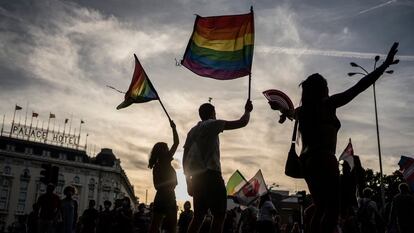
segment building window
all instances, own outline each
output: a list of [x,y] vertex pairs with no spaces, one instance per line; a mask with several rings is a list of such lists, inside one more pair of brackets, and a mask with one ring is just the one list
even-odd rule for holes
[[11,175],[11,167],[7,165],[4,167],[3,174],[6,175]]
[[37,185],[35,200],[37,200],[40,195],[46,192],[46,185],[40,182],[38,182]]
[[88,199],[94,199],[95,191],[95,179],[91,178],[89,181]]
[[7,144],[6,146],[6,150],[9,151],[15,151],[15,146],[13,145]]
[[75,184],[79,184],[80,183],[80,179],[79,176],[75,176],[73,179],[73,181]]
[[33,148],[26,147],[25,150],[25,154],[31,155],[32,153],[33,155]]
[[59,159],[64,160],[68,159],[67,158],[66,154],[64,153],[59,153]]
[[82,157],[78,156],[75,156],[75,161],[78,162],[82,162]]
[[29,181],[30,180],[25,179],[21,179],[20,182],[20,192],[18,197],[17,212],[17,213],[22,214],[26,211],[25,210],[27,196]]
[[21,177],[22,178],[30,178],[30,171],[27,167],[26,169],[24,169],[22,174]]
[[0,210],[7,210],[9,200],[10,188],[10,184],[9,180],[5,179],[4,179],[1,184],[0,191]]
[[46,157],[50,157],[51,153],[50,151],[44,150],[42,152],[42,156]]
[[56,193],[60,195],[62,194],[64,185],[65,185],[64,175],[61,173],[59,173],[58,179],[58,183],[56,189]]

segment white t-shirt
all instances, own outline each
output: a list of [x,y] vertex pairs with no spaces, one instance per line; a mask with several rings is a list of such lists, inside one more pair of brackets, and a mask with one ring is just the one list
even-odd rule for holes
[[191,160],[196,161],[198,166],[203,170],[213,170],[221,172],[220,153],[220,147],[218,134],[224,131],[225,121],[221,120],[208,119],[210,120],[201,121],[189,131],[184,147],[189,150],[192,144],[196,142],[198,146],[200,153],[191,154]]

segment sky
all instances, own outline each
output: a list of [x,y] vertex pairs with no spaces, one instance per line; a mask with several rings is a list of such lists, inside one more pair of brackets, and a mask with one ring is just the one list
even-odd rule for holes
[[[133,73],[135,53],[158,92],[167,110],[176,123],[181,142],[173,163],[179,177],[179,184],[176,190],[179,202],[187,199],[181,165],[182,147],[189,129],[198,122],[198,107],[211,97],[219,119],[236,120],[243,114],[248,82],[246,77],[228,81],[221,81],[200,77],[183,67],[176,66],[176,61],[181,59],[193,28],[195,14],[204,16],[248,13],[253,5],[255,16],[255,48],[252,72],[252,99],[254,107],[249,125],[242,129],[224,132],[220,135],[223,177],[226,181],[237,168],[247,179],[261,169],[268,185],[277,185],[281,189],[292,191],[307,189],[304,181],[292,179],[283,174],[293,126],[292,122],[278,123],[278,113],[271,110],[261,92],[268,89],[282,89],[299,107],[301,90],[298,84],[308,76],[317,72],[326,77],[331,94],[343,91],[355,84],[360,77],[348,77],[347,72],[358,71],[348,64],[353,61],[372,71],[375,55],[381,55],[382,60],[394,41],[400,42],[398,57],[402,62],[391,68],[396,71],[391,75],[384,75],[376,84],[381,144],[384,172],[390,174],[398,168],[397,163],[401,155],[414,156],[414,114],[414,32],[411,27],[414,20],[414,0],[315,1],[287,0],[274,1],[175,0],[121,0],[65,0],[1,0],[0,7],[0,113],[5,115],[5,127],[10,127],[15,103],[23,107],[16,117],[23,120],[26,109],[37,112],[41,121],[47,122],[50,111],[56,115],[56,127],[63,127],[64,118],[72,118],[74,129],[83,120],[81,143],[85,144],[85,134],[89,133],[87,153],[92,157],[102,148],[112,148],[126,172],[140,201],[145,201],[145,193],[148,189],[148,203],[155,195],[151,170],[147,168],[148,156],[154,143],[162,141],[172,145],[172,132],[163,110],[157,101],[134,105],[122,110],[114,109],[123,99],[123,95],[107,87],[109,85],[125,91],[128,87]],[[338,157],[351,137],[355,153],[360,155],[364,167],[379,170],[372,87],[336,112],[343,126],[338,133],[337,153]]]

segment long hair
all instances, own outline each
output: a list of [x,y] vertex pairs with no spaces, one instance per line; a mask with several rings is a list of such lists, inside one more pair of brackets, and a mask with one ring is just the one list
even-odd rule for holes
[[314,131],[313,127],[315,127],[314,122],[319,118],[318,110],[323,99],[328,96],[328,88],[326,79],[318,73],[316,73],[311,75],[300,84],[302,88],[301,108],[299,114],[299,130],[301,138],[304,131]]
[[164,142],[159,142],[154,145],[150,154],[149,162],[148,167],[151,169],[158,163],[160,159],[166,152],[167,149],[168,151],[168,147],[166,143]]

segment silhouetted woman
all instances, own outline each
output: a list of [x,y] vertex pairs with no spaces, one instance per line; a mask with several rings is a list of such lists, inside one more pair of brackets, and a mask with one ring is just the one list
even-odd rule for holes
[[177,208],[175,194],[174,190],[177,184],[176,172],[175,171],[171,164],[175,152],[179,144],[179,140],[175,125],[173,121],[169,121],[173,132],[173,144],[170,149],[165,142],[159,142],[155,144],[151,152],[149,163],[149,168],[153,169],[153,180],[154,186],[157,191],[155,196],[153,209],[153,213],[150,226],[150,232],[152,233],[159,232],[161,222],[168,233],[175,233],[177,221]]
[[[397,51],[398,43],[394,43],[384,63],[371,73],[364,77],[355,85],[344,92],[329,96],[329,91],[326,79],[319,74],[313,74],[301,83],[302,89],[302,93],[301,106],[295,110],[295,118],[299,121],[299,130],[302,141],[302,146],[301,159],[307,184],[315,205],[315,212],[311,221],[311,232],[316,233],[331,233],[335,232],[338,220],[339,210],[339,177],[338,162],[335,156],[337,137],[337,133],[341,125],[336,115],[336,109],[345,105],[375,82],[394,61],[394,57]],[[273,105],[272,109],[277,109]]]

